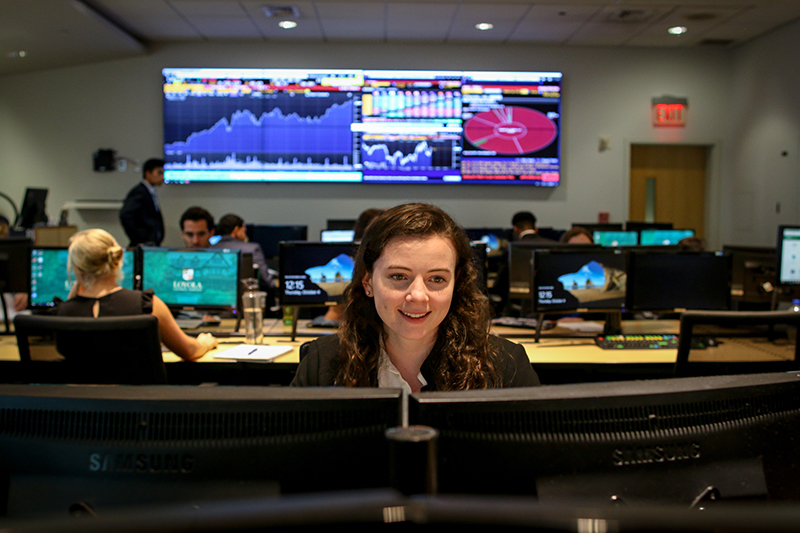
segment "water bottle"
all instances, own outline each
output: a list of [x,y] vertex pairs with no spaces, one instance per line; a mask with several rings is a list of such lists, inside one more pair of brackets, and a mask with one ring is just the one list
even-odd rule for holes
[[245,340],[246,344],[261,344],[263,341],[263,311],[266,301],[266,293],[258,290],[258,281],[252,277],[241,281],[245,284],[246,288],[242,296],[243,312],[243,318],[245,325]]

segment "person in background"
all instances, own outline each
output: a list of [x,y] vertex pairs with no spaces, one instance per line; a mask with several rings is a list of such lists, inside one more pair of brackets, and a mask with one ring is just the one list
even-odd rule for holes
[[210,239],[215,233],[214,217],[202,207],[194,206],[187,209],[181,216],[179,223],[181,231],[181,235],[186,247],[193,248],[206,248],[210,247]]
[[583,227],[579,226],[573,226],[569,231],[564,232],[560,238],[560,242],[567,244],[593,244],[593,237],[589,231]]
[[391,387],[410,392],[424,390],[458,390],[539,385],[539,381],[522,346],[489,334],[489,302],[479,289],[472,248],[465,233],[445,212],[433,205],[413,203],[389,209],[376,219],[365,232],[356,257],[353,278],[344,293],[345,312],[337,335],[323,336],[308,344],[292,385],[303,386]]
[[259,272],[259,288],[267,293],[268,308],[274,305],[276,294],[276,288],[274,280],[268,266],[260,244],[248,241],[245,222],[242,218],[234,214],[227,214],[220,218],[216,231],[221,237],[218,242],[209,247],[223,249],[237,249],[252,255],[253,265],[257,267]]
[[68,255],[68,270],[74,273],[76,281],[71,290],[67,301],[57,301],[56,314],[60,316],[91,317],[116,316],[130,316],[144,314],[151,314],[157,317],[161,341],[174,353],[181,358],[188,361],[196,360],[218,345],[212,334],[202,333],[196,338],[187,335],[181,330],[164,302],[155,295],[152,290],[134,291],[119,286],[124,251],[110,234],[100,229],[90,229],[75,234],[70,240]]
[[700,252],[705,251],[705,247],[704,243],[702,239],[698,237],[693,236],[691,237],[686,237],[680,240],[677,244],[680,250],[683,251]]
[[143,180],[129,191],[124,201],[119,215],[121,224],[130,241],[129,246],[146,245],[159,246],[164,239],[164,224],[157,198],[156,188],[164,184],[164,159],[148,159],[142,167]]
[[515,240],[528,241],[533,241],[547,243],[551,243],[556,241],[543,237],[537,232],[536,225],[537,220],[534,214],[528,211],[522,211],[514,214],[512,218],[512,224]]

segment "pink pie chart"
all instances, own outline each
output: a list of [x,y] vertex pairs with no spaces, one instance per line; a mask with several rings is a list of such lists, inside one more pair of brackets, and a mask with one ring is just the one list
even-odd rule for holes
[[542,112],[524,107],[505,106],[477,114],[466,122],[464,129],[465,136],[470,143],[483,150],[491,151],[505,155],[519,155],[533,152],[543,149],[552,143],[557,135],[557,128],[554,122]]

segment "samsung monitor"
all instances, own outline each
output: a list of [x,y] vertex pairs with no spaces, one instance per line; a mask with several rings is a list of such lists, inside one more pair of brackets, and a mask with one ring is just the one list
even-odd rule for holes
[[48,193],[48,189],[32,188],[26,188],[17,226],[24,228],[32,228],[38,224],[45,224],[49,221],[46,212],[46,201]]
[[674,253],[652,252],[630,252],[627,284],[627,309],[633,311],[642,310],[646,311],[690,309],[695,310],[730,310],[730,292],[731,258],[721,252],[690,252]]
[[638,245],[638,233],[634,231],[594,231],[593,236],[594,243],[603,246],[610,247]]
[[238,294],[242,289],[240,281],[240,251],[235,249],[204,248],[200,249],[178,249],[147,247],[141,247],[141,285],[143,289],[153,289],[155,294],[172,310],[218,310],[235,312],[237,308]]
[[255,387],[170,387],[158,386],[112,387],[33,385],[0,385],[0,506],[9,518],[41,518],[91,512],[99,517],[124,508],[168,506],[195,514],[208,506],[243,498],[262,499],[290,493],[387,487],[389,483],[389,453],[384,431],[401,423],[401,392],[393,389],[350,389]]
[[[58,297],[63,301],[67,300],[72,286],[76,281],[74,275],[68,274],[68,247],[33,247],[30,252],[30,283],[29,306],[33,308],[43,308],[55,306],[54,298]],[[120,286],[133,290],[136,285],[136,275],[135,252],[131,250],[126,250],[123,257],[122,272],[122,277],[118,282]]]
[[642,245],[677,245],[681,239],[695,236],[694,230],[688,229],[659,230],[654,229],[640,230],[640,236],[639,243]]
[[331,183],[432,184],[448,186],[464,183],[489,185],[502,184],[551,187],[559,185],[561,172],[561,72],[414,70],[188,68],[166,68],[162,70],[165,182],[185,183],[202,181]]
[[248,240],[259,244],[266,258],[278,257],[280,249],[280,242],[285,241],[302,241],[307,240],[307,226],[303,225],[276,225],[254,224],[246,224],[246,231]]
[[338,230],[324,229],[320,231],[320,238],[321,242],[354,242],[354,230],[351,229],[347,230]]
[[28,239],[23,237],[10,237],[8,238],[0,238],[0,293],[29,293],[30,265],[30,251],[33,243]]
[[304,241],[306,242],[282,242],[280,246],[279,287],[279,298],[281,306],[330,306],[340,303],[345,289],[352,279],[355,257],[357,249],[353,243],[325,243]]
[[800,285],[800,226],[788,226],[782,225],[778,227],[777,257],[776,261],[777,267],[777,283],[781,286],[793,286]]
[[609,505],[673,504],[687,507],[693,504],[710,504],[715,500],[737,501],[800,498],[800,458],[795,447],[800,438],[800,374],[786,373],[614,382],[481,391],[416,393],[410,397],[408,422],[437,428],[439,493],[536,495],[540,502]]
[[627,289],[627,254],[617,249],[611,249],[596,251],[563,251],[553,250],[538,250],[534,251],[532,296],[534,311],[541,312],[580,310],[597,310],[612,311],[624,309]]

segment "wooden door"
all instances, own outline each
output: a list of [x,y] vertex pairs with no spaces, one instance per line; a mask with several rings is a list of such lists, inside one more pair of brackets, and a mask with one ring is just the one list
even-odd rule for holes
[[[662,145],[631,145],[630,189],[629,194],[629,220],[645,222],[672,222],[675,229],[694,229],[697,236],[703,238],[705,228],[705,198],[708,148],[704,146]],[[654,193],[654,200],[651,205],[654,216],[653,220],[646,220],[648,180]]]

